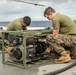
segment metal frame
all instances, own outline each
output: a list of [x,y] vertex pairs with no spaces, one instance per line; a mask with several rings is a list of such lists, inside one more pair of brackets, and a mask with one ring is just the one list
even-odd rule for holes
[[[49,59],[49,58],[45,60],[41,60],[38,62],[31,62],[35,64],[26,64],[26,39],[25,41],[27,33],[29,35],[33,35],[37,34],[38,36],[38,32],[34,31],[29,32],[31,31],[27,32],[19,31],[6,31],[8,32],[2,32],[2,63],[5,64],[12,65],[18,67],[23,68],[23,69],[31,67],[42,63],[47,62],[53,59]],[[24,48],[22,58],[23,56],[22,60],[23,58],[23,62],[21,63],[16,63],[10,60],[11,61],[7,61],[5,55],[4,41],[4,39],[5,33],[8,33],[10,36],[10,34],[15,35],[22,34],[23,38],[23,42]]]

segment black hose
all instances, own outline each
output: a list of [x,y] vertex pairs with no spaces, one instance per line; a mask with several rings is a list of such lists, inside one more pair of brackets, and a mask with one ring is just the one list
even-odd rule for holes
[[75,66],[76,66],[76,60],[75,62],[66,67],[60,69],[55,71],[50,72],[46,74],[43,75],[55,75],[65,71]]

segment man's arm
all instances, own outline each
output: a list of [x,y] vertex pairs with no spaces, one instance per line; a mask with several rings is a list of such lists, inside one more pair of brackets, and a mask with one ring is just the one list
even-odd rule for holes
[[59,29],[55,29],[57,30],[53,30],[53,34],[59,34]]

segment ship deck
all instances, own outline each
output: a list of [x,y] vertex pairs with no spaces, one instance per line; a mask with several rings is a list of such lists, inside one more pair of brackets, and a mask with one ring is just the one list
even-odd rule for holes
[[[0,52],[0,75],[43,75],[53,71],[57,70],[61,68],[63,68],[73,63],[73,61],[74,63],[76,59],[72,59],[72,61],[68,63],[60,64],[54,64],[53,61],[49,61],[49,62],[38,65],[35,66],[27,69],[23,69],[18,67],[13,66],[4,64],[2,62],[2,55]],[[76,75],[76,66],[73,67],[59,74],[55,74],[58,75]]]

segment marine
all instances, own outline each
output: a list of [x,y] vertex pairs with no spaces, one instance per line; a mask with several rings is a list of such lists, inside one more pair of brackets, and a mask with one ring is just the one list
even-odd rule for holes
[[[52,21],[52,24],[53,30],[52,34],[47,35],[46,40],[46,41],[49,45],[49,47],[44,51],[46,52],[55,51],[60,54],[60,57],[59,58],[54,60],[55,65],[56,64],[59,64],[67,62],[70,62],[72,60],[70,59],[76,56],[76,47],[75,49],[76,45],[76,25],[72,19],[68,16],[58,13],[51,7],[49,7],[45,9],[44,14],[44,15],[47,19]],[[69,50],[71,54],[70,55],[67,51],[67,48]]]

